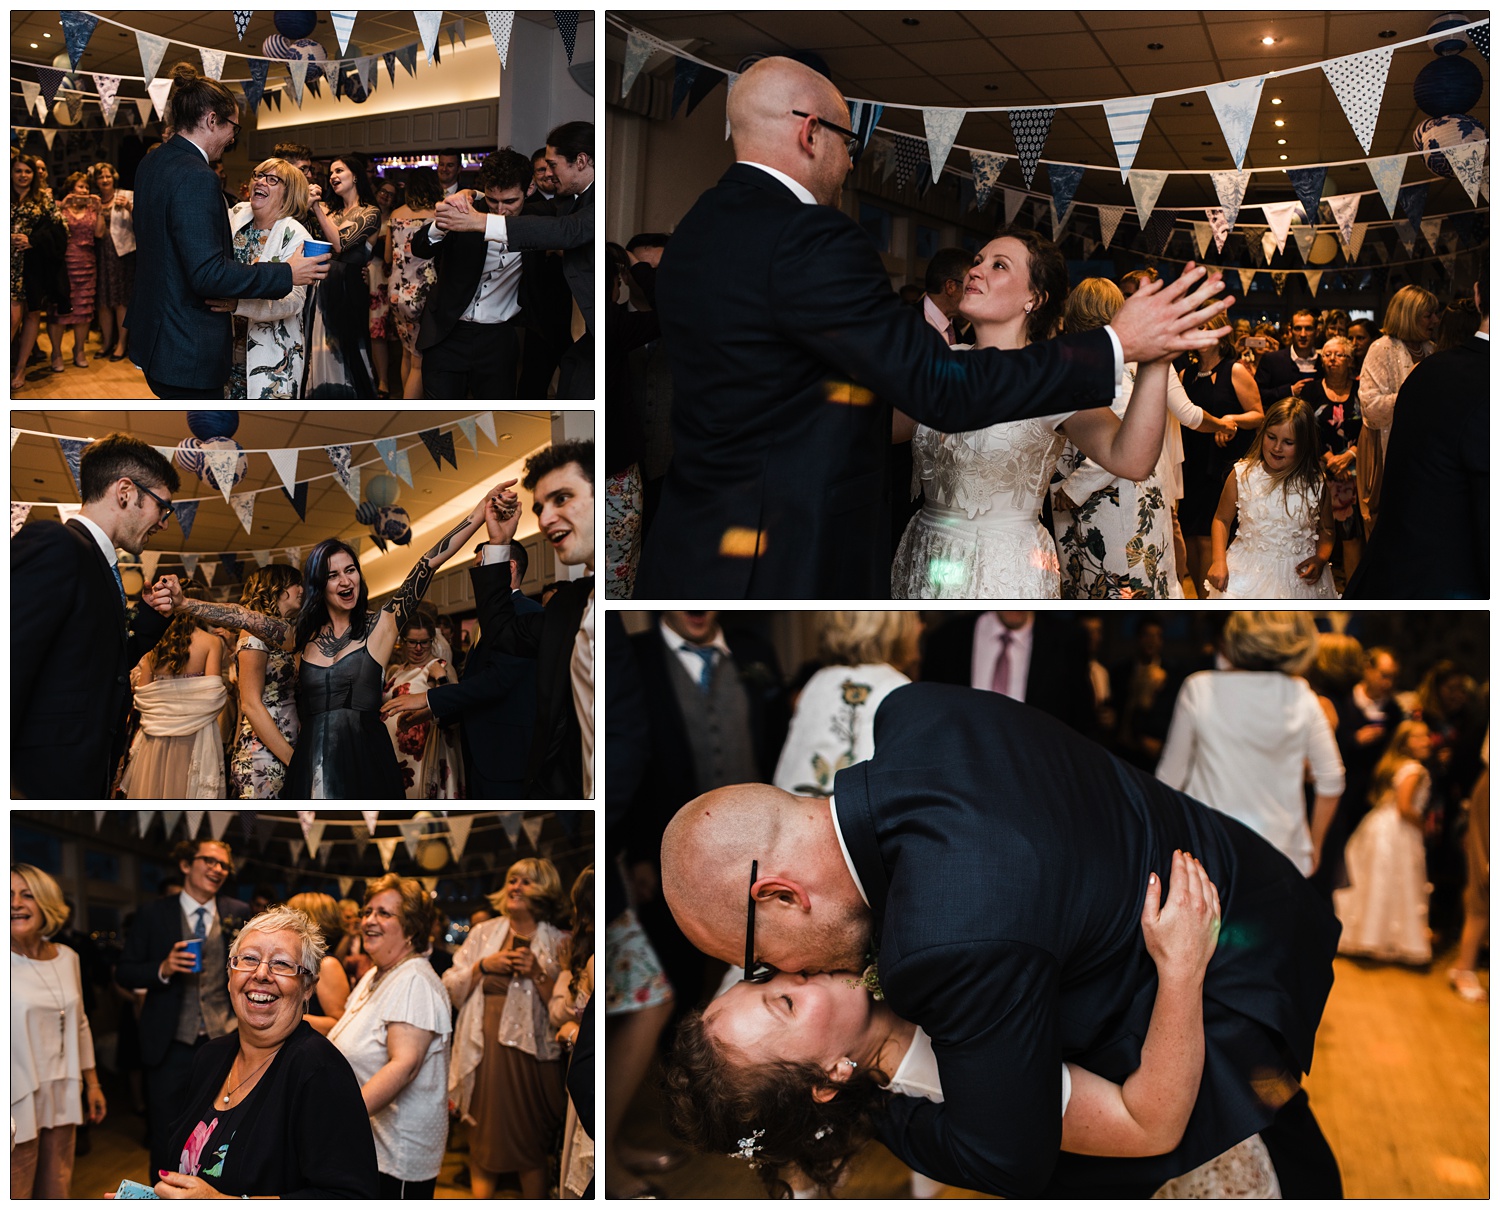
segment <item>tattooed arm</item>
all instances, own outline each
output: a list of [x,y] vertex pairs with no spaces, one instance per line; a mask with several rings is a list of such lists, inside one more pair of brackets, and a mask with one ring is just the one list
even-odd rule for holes
[[290,623],[233,604],[209,602],[186,598],[183,594],[177,576],[164,576],[157,581],[150,594],[155,600],[147,602],[158,608],[158,602],[170,602],[172,612],[187,614],[211,626],[220,626],[235,630],[246,630],[263,641],[278,648],[283,648],[290,629]]

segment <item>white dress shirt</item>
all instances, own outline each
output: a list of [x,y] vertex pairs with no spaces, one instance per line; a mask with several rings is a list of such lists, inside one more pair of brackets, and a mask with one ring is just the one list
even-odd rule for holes
[[841,853],[849,873],[863,902],[868,907],[870,902],[843,838],[834,797],[830,795],[828,799],[830,814]]
[[86,516],[80,513],[75,518],[85,526],[96,543],[104,554],[111,568],[116,568],[118,561],[118,555],[115,546],[100,526]]
[[581,731],[583,796],[591,799],[594,795],[594,738],[595,594],[591,591],[583,618],[576,636],[570,670],[574,704]]
[[948,339],[950,328],[954,328],[953,321],[949,319],[933,301],[930,295],[924,295],[923,304],[923,315],[927,323],[942,335],[948,343],[953,344]]
[[[976,689],[993,690],[996,665],[1002,650],[1001,634],[1007,630],[994,611],[986,611],[975,623],[973,650],[971,660],[971,686]],[[1010,631],[1009,670],[1007,685],[1001,692],[1017,701],[1024,702],[1034,635],[1034,617],[1022,627]]]
[[[503,217],[491,214],[486,216],[485,233],[485,260],[475,295],[461,316],[464,322],[491,324],[504,323],[519,313],[518,294],[522,267],[521,254],[504,251],[505,230]],[[428,238],[434,244],[440,243],[446,234],[433,222],[428,229]]]
[[713,638],[703,644],[694,643],[675,632],[664,621],[659,624],[659,632],[669,651],[673,652],[684,669],[695,684],[700,683],[704,665],[702,657],[696,654],[693,648],[711,648],[718,653],[716,663],[733,657],[721,628],[717,629]]

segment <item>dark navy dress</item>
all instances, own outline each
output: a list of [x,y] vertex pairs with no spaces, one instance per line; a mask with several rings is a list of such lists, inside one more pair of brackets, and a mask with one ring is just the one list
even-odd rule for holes
[[405,799],[404,783],[386,727],[381,720],[383,670],[364,646],[327,667],[301,661],[296,698],[302,729],[282,791],[281,798],[322,798]]

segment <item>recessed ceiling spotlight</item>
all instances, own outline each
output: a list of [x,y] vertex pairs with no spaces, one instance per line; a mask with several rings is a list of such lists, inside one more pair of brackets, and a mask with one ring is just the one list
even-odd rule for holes
[[1279,128],[1285,126],[1285,121],[1281,119],[1275,119],[1274,125]]
[[906,17],[902,19],[902,24],[909,26],[918,26],[920,23],[920,19],[913,17]]
[[1276,105],[1282,104],[1282,99],[1278,97],[1273,97],[1271,100],[1271,104]]
[[1277,40],[1274,36],[1266,35],[1261,40],[1262,45],[1269,46],[1274,45]]
[[1147,49],[1154,50],[1159,50],[1164,49],[1164,44],[1159,42],[1147,43]]
[[1190,100],[1184,100],[1179,102],[1180,106],[1185,108],[1189,108],[1194,106],[1194,102]]
[[1397,36],[1397,30],[1383,30],[1379,32],[1378,37],[1386,39],[1392,38]]
[[991,83],[983,86],[986,91],[999,91],[999,86],[995,84]]
[[1281,154],[1279,157],[1280,160],[1284,161],[1288,159],[1288,154]]
[[38,49],[38,43],[30,43],[30,48],[34,49]]
[[50,39],[51,35],[50,32],[44,32],[42,36],[45,38]]
[[1283,138],[1277,140],[1277,145],[1285,145],[1287,140]]

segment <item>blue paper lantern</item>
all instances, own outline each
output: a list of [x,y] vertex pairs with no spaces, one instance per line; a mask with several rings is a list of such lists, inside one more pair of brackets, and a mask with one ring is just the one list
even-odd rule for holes
[[1421,157],[1431,171],[1445,177],[1454,177],[1454,172],[1439,149],[1487,139],[1487,130],[1481,122],[1467,114],[1450,114],[1423,122],[1414,130],[1413,143],[1418,150],[1431,153]]
[[1478,103],[1482,95],[1485,83],[1483,74],[1476,64],[1463,57],[1450,56],[1435,59],[1420,70],[1413,85],[1413,97],[1419,108],[1433,118],[1465,113]]
[[380,509],[374,529],[378,535],[399,545],[408,545],[412,535],[409,514],[401,507],[386,507]]
[[378,508],[369,501],[364,501],[357,506],[355,512],[356,519],[361,525],[374,526],[378,516]]
[[293,41],[308,37],[317,26],[317,11],[288,10],[286,11],[277,11],[274,18],[274,23],[278,32]]
[[324,74],[320,65],[327,57],[325,49],[316,40],[306,38],[291,40],[276,33],[267,37],[263,44],[263,53],[269,58],[281,60],[305,59],[309,63],[305,77],[308,82],[318,81]]
[[178,445],[175,456],[178,465],[222,492],[223,487],[207,463],[205,453],[228,450],[240,451],[229,487],[239,484],[248,471],[247,459],[238,443],[228,437],[216,437],[205,440],[194,437],[185,439]]
[[194,436],[205,441],[218,437],[232,438],[237,431],[239,416],[238,411],[188,411],[186,414],[187,424]]
[[[1470,42],[1467,33],[1457,33],[1444,36],[1430,40],[1428,44],[1434,53],[1443,56],[1450,56],[1462,53]],[[1436,17],[1430,24],[1426,32],[1432,34],[1470,24],[1470,18],[1465,14],[1457,12],[1449,12]]]
[[365,487],[365,495],[367,500],[378,508],[392,507],[400,497],[400,484],[393,476],[386,474],[379,474],[370,478]]

